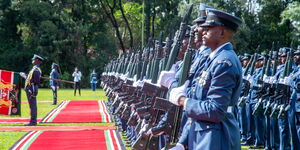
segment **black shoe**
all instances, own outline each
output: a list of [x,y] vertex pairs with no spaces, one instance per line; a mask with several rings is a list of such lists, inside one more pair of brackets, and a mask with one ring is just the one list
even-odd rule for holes
[[254,144],[254,143],[247,141],[243,143],[240,144],[243,146],[249,146]]
[[250,146],[249,149],[263,149],[264,147],[264,145],[253,145],[255,146]]
[[53,103],[52,105],[57,105],[57,103]]
[[38,124],[34,123],[28,123],[24,124],[24,126],[36,126]]

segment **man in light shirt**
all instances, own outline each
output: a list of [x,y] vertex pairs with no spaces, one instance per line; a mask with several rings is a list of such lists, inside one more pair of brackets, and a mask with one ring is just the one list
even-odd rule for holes
[[80,83],[82,75],[82,73],[77,69],[79,68],[75,67],[75,70],[72,75],[74,78],[74,83],[75,81],[74,88],[74,96],[76,96],[76,90],[78,89],[80,97],[81,95],[80,88],[81,90]]

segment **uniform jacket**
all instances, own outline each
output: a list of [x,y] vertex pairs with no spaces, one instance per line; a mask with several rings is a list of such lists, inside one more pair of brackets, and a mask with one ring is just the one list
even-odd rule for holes
[[[50,74],[50,78],[55,79],[59,79],[59,74],[57,70],[56,69],[52,69],[51,73]],[[59,86],[59,81],[51,80],[50,81],[50,86]]]
[[27,86],[27,83],[26,84],[25,86],[26,90],[30,90],[31,91],[33,96],[37,96],[38,92],[38,85],[40,84],[41,72],[39,65],[35,65],[30,72],[27,77],[26,82],[28,82],[29,82]]
[[91,73],[90,78],[90,83],[97,83],[97,74],[95,73]]
[[189,150],[241,150],[240,141],[240,136],[238,123],[232,112],[229,108],[233,108],[236,104],[240,94],[242,81],[242,73],[241,64],[237,56],[233,50],[231,43],[227,43],[217,50],[214,56],[206,61],[205,65],[198,78],[193,79],[199,81],[195,82],[195,90],[190,92],[193,93],[191,98],[187,98],[184,108],[186,115],[189,117],[185,127],[180,138],[179,143],[187,145]]
[[257,83],[260,78],[261,80],[262,74],[262,68],[258,68],[256,69],[255,69],[253,73],[253,77],[254,81],[252,83],[254,84],[250,86],[252,86],[252,88],[250,93],[250,97],[249,100],[250,98],[250,103],[253,104],[253,103],[257,103],[258,100],[254,98],[257,96],[257,89],[253,89],[253,87],[257,87],[258,85]]

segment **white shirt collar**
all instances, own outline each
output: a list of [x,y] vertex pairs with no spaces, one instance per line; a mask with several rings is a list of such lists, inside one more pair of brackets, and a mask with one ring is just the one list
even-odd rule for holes
[[206,49],[206,46],[202,45],[201,46],[199,49],[199,53],[200,53]]
[[224,43],[224,44],[220,46],[216,49],[210,53],[209,58],[213,58],[218,51],[227,44],[230,42],[228,42]]

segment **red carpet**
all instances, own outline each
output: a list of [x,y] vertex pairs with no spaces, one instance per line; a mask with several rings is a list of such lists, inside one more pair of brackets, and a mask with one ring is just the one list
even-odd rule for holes
[[114,126],[0,126],[0,131],[37,131],[35,130],[44,131],[68,131],[77,130],[75,131],[82,130],[114,130],[117,128]]
[[14,150],[39,150],[43,149],[52,150],[121,150],[125,149],[121,142],[119,134],[114,130],[91,130],[89,131],[34,131],[30,132],[24,136],[16,143],[9,149]]
[[89,101],[86,100],[82,101],[65,101],[61,103],[58,107],[53,110],[44,118],[43,118],[41,122],[65,123],[73,123],[94,122],[111,122],[111,119],[106,107],[104,101]]
[[[0,118],[0,124],[9,123],[28,123],[30,120],[31,119],[25,118]],[[40,120],[42,119],[37,119],[38,122],[42,121]]]

